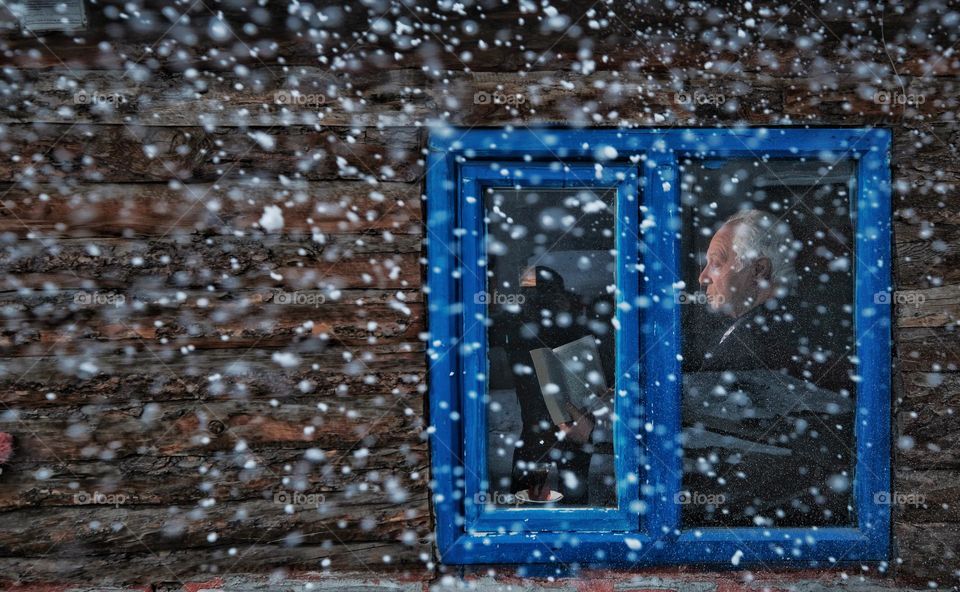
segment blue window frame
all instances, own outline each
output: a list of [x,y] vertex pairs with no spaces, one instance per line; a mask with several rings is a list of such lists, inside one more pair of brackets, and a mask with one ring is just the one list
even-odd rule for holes
[[[885,561],[889,551],[890,508],[884,502],[890,489],[890,301],[875,295],[891,292],[889,131],[882,129],[638,129],[634,130],[464,129],[449,127],[435,130],[430,136],[427,183],[427,281],[430,336],[428,346],[432,473],[438,547],[444,564],[519,563],[630,565],[691,563],[725,565],[784,563],[826,567],[840,561]],[[859,367],[855,417],[856,456],[852,489],[857,525],[849,527],[776,528],[772,527],[682,527],[674,497],[681,489],[680,309],[676,304],[680,273],[680,191],[676,176],[684,158],[823,159],[830,155],[848,157],[856,161],[854,328]],[[617,303],[644,302],[644,306],[618,306],[614,449],[617,507],[555,509],[491,508],[474,502],[477,492],[486,491],[485,421],[485,309],[467,295],[483,291],[484,239],[483,187],[504,186],[519,187],[601,187],[616,190]]]

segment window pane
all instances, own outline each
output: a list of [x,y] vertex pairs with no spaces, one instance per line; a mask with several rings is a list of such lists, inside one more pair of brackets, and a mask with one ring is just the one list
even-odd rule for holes
[[487,292],[479,296],[487,304],[488,376],[488,480],[490,487],[487,503],[529,507],[616,506],[610,421],[615,371],[614,306],[616,278],[614,244],[616,191],[604,189],[547,189],[525,190],[487,188],[483,193],[487,230]]
[[798,526],[855,524],[852,499],[856,360],[853,322],[855,161],[833,161],[746,159],[682,161],[683,257],[682,273],[686,288],[679,298],[683,328],[683,488],[678,496],[683,526]]

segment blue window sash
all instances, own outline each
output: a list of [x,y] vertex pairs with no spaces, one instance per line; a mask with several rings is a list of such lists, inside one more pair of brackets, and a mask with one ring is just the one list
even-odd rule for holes
[[[563,563],[625,565],[700,563],[726,566],[778,563],[827,566],[845,562],[885,560],[889,556],[890,492],[890,305],[877,303],[876,294],[891,294],[889,130],[879,129],[817,129],[777,128],[634,130],[464,129],[444,127],[430,134],[427,179],[428,318],[431,333],[428,347],[433,497],[437,520],[437,544],[444,563]],[[680,309],[674,304],[679,276],[679,216],[678,157],[708,158],[849,158],[857,161],[855,331],[861,380],[856,395],[854,494],[857,526],[821,528],[679,528],[679,510],[673,499],[681,484],[680,413]],[[618,484],[618,509],[508,510],[482,511],[466,495],[481,490],[485,468],[485,409],[477,375],[485,373],[486,353],[480,332],[466,330],[479,313],[468,290],[478,286],[468,269],[482,252],[482,202],[466,203],[462,187],[465,180],[499,172],[490,162],[506,165],[508,183],[571,183],[569,176],[515,174],[509,171],[539,172],[548,163],[562,161],[576,171],[585,165],[591,172],[599,154],[615,178],[615,171],[635,170],[642,179],[643,232],[639,240],[624,231],[638,222],[623,220],[622,198],[627,192],[618,184],[617,212],[618,286],[624,299],[633,296],[621,278],[634,267],[627,259],[639,251],[644,269],[640,297],[650,303],[630,326],[639,326],[639,340],[625,343],[629,328],[618,333],[617,389],[639,361],[640,386],[625,397],[635,406],[638,390],[643,417],[638,430],[621,421],[615,438],[618,480],[629,473],[639,453],[642,485],[642,517],[630,512],[627,483]],[[598,518],[598,512],[613,521],[634,520],[624,530]],[[624,445],[629,437],[639,443],[640,451]]]
[[[639,484],[637,480],[639,419],[638,402],[638,279],[637,274],[638,240],[638,180],[635,166],[607,166],[597,172],[592,165],[529,164],[522,161],[463,165],[459,176],[463,262],[478,262],[477,270],[465,269],[462,274],[463,302],[461,358],[463,362],[462,384],[466,486],[464,503],[468,532],[529,531],[571,530],[634,531],[638,522],[639,506],[630,502],[639,499]],[[534,188],[591,188],[615,190],[616,248],[617,321],[620,328],[616,333],[615,413],[618,418],[613,435],[614,457],[617,479],[617,508],[557,508],[549,509],[525,507],[506,508],[477,503],[477,494],[491,492],[487,477],[487,419],[484,378],[488,375],[486,335],[486,306],[472,296],[487,290],[485,245],[486,233],[483,191],[489,187]],[[522,172],[522,175],[505,176],[502,171]]]

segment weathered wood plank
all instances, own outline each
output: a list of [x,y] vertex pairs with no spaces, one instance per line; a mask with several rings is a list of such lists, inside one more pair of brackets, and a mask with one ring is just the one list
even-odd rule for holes
[[896,466],[914,469],[950,469],[956,471],[960,466],[960,448],[956,445],[960,437],[960,423],[956,420],[960,409],[960,372],[904,372],[903,377],[903,389],[902,400],[897,401],[896,410],[897,437]]
[[[429,462],[425,440],[394,447],[367,448],[360,442],[353,449],[341,450],[262,448],[249,451],[216,453],[202,456],[133,456],[108,463],[97,459],[62,462],[12,462],[5,468],[0,495],[0,512],[26,507],[75,506],[79,501],[90,500],[94,492],[123,495],[123,505],[164,506],[196,504],[206,499],[225,501],[261,500],[266,492],[297,491],[339,496],[337,503],[355,506],[372,500],[379,503],[386,497],[425,490]],[[244,466],[252,458],[257,464],[252,468]],[[91,496],[74,497],[83,492]]]
[[52,553],[23,557],[0,557],[0,569],[6,582],[94,582],[101,586],[125,583],[151,584],[160,581],[201,581],[237,573],[254,573],[275,570],[331,571],[335,573],[362,571],[388,577],[395,573],[400,577],[414,578],[423,575],[423,562],[419,557],[429,549],[427,541],[417,541],[413,544],[394,542],[367,542],[344,545],[336,543],[335,531],[329,534],[329,544],[292,546],[280,543],[272,544],[266,541],[234,547],[209,545],[205,548],[151,551],[149,540],[138,541],[113,553],[98,553],[76,554]]
[[419,156],[423,132],[413,128],[319,128],[298,126],[268,127],[252,129],[228,128],[207,132],[201,127],[151,127],[116,125],[23,124],[6,126],[0,148],[26,157],[0,159],[0,182],[47,182],[63,178],[97,182],[217,181],[226,174],[273,178],[282,175],[317,180],[361,179],[408,182],[418,180],[424,172]]
[[934,242],[917,242],[897,244],[895,255],[895,271],[896,285],[905,289],[934,288],[949,284],[960,284],[960,246],[956,243],[949,243],[938,240]]
[[284,399],[298,395],[311,396],[315,393],[335,393],[342,403],[358,396],[406,395],[424,390],[427,359],[423,347],[399,346],[367,346],[361,352],[332,348],[320,353],[301,353],[302,363],[294,367],[282,367],[271,359],[271,351],[251,349],[241,355],[229,350],[209,350],[193,354],[141,352],[101,355],[94,359],[48,356],[36,358],[12,358],[0,361],[0,398],[8,407],[27,410],[89,405],[110,407],[179,401],[186,410],[203,403],[231,397],[253,400]]
[[381,396],[352,397],[349,406],[333,393],[318,393],[308,401],[298,399],[282,401],[275,405],[265,401],[220,400],[184,405],[180,402],[105,406],[93,405],[78,409],[53,408],[39,412],[23,408],[0,417],[0,429],[16,434],[17,458],[22,461],[68,461],[98,456],[105,460],[145,454],[166,456],[207,454],[234,449],[240,440],[253,449],[272,446],[304,449],[312,447],[347,450],[368,439],[368,446],[416,441],[420,421],[418,413],[405,413],[404,409],[423,409],[422,396],[418,394],[394,395],[381,391]]
[[[960,253],[957,246],[960,241],[960,217],[957,206],[948,208],[947,204],[960,204],[960,193],[955,192],[947,193],[940,191],[919,200],[902,200],[895,212],[894,232],[895,240],[895,270],[898,288],[938,288],[960,281]],[[933,200],[939,202],[938,206],[927,205]]]
[[902,328],[894,333],[895,351],[900,367],[904,371],[929,372],[957,372],[960,367],[960,348],[958,348],[958,329],[956,325],[948,325],[943,327]]
[[894,528],[899,560],[895,572],[897,576],[920,586],[929,586],[930,582],[939,583],[938,588],[960,585],[960,579],[955,572],[960,546],[960,529],[952,523],[912,524],[905,522],[897,522]]
[[[57,269],[46,272],[25,273],[17,276],[6,276],[0,286],[0,291],[21,287],[25,289],[40,290],[47,286],[55,286],[59,289],[79,290],[93,286],[99,291],[118,292],[135,282],[138,289],[153,289],[168,288],[179,284],[187,288],[199,289],[217,279],[222,279],[228,283],[241,282],[253,289],[278,289],[289,290],[312,289],[319,284],[327,288],[368,289],[408,289],[419,284],[420,260],[416,253],[372,256],[365,260],[353,259],[338,260],[322,270],[303,266],[271,266],[242,275],[224,278],[210,276],[209,268],[196,270],[190,268],[178,270],[161,269],[161,277],[154,277],[128,269],[112,268],[102,276],[85,269]],[[217,281],[213,289],[224,287]]]
[[954,208],[945,207],[947,203],[960,203],[960,190],[948,193],[940,193],[936,199],[941,202],[939,206],[924,205],[911,203],[906,195],[900,200],[894,202],[897,208],[894,212],[894,236],[896,244],[923,241],[931,242],[935,240],[950,241],[957,238],[960,233],[960,211]]
[[[892,125],[908,120],[925,125],[938,120],[949,124],[947,113],[957,110],[959,79],[946,77],[889,76],[894,83],[873,85],[837,76],[834,70],[785,82],[741,60],[736,76],[709,77],[674,70],[670,76],[645,70],[602,70],[588,73],[537,68],[522,75],[508,71],[451,72],[438,84],[422,68],[344,73],[316,67],[297,68],[303,82],[297,91],[304,96],[294,102],[287,83],[261,68],[239,89],[232,77],[211,78],[200,93],[182,72],[138,81],[118,70],[26,70],[17,88],[18,101],[0,113],[0,123],[91,123],[181,127],[214,124],[219,128],[303,125],[367,127],[373,126],[410,127],[444,115],[449,122],[463,125],[548,122],[570,123],[571,114],[593,124],[603,122],[611,111],[621,120],[649,126],[688,120],[747,121],[755,124],[812,120],[822,124]],[[676,97],[687,94],[694,100],[681,104]],[[718,106],[700,99],[723,97]],[[604,116],[599,122],[589,117],[590,111]],[[497,105],[497,97],[512,98]]]
[[960,316],[960,284],[938,287],[924,290],[898,290],[893,297],[897,318],[897,326],[905,328],[926,327],[942,327],[956,329]]
[[[67,305],[80,313],[53,318],[23,319],[12,329],[13,319],[7,319],[7,329],[0,331],[0,353],[6,356],[41,355],[54,346],[59,355],[86,354],[91,346],[100,351],[138,350],[148,348],[154,351],[188,347],[199,350],[264,348],[294,346],[313,339],[326,346],[359,347],[376,344],[417,343],[419,334],[425,330],[425,312],[423,306],[395,300],[392,304],[360,307],[353,303],[328,302],[321,291],[276,292],[266,294],[269,304],[210,300],[208,304],[160,313],[135,312],[136,302],[133,307],[95,306],[88,308],[72,303]],[[298,298],[318,304],[294,304],[285,301]]]
[[310,235],[317,230],[324,233],[368,232],[385,229],[393,233],[420,234],[421,208],[421,184],[385,183],[267,181],[255,183],[243,179],[225,178],[216,183],[182,185],[175,188],[167,184],[110,184],[32,185],[28,188],[12,185],[0,186],[0,233],[12,233],[22,239],[28,236],[59,237],[117,237],[132,238],[174,235],[192,232],[226,234],[254,230],[267,204],[282,207],[285,235]]
[[946,77],[922,77],[891,73],[886,82],[859,80],[838,76],[833,68],[821,75],[811,74],[785,85],[784,111],[800,121],[812,119],[822,124],[856,121],[860,125],[877,125],[892,126],[908,121],[926,125],[939,120],[948,124],[952,121],[947,114],[960,106],[957,99],[958,79]]
[[945,469],[917,470],[901,468],[895,472],[894,493],[889,499],[894,507],[895,521],[916,524],[943,522],[960,523],[960,506],[957,502],[960,497],[960,474],[955,470]]
[[322,126],[411,126],[437,115],[435,91],[423,69],[403,69],[345,74],[314,66],[297,68],[298,87],[260,66],[239,89],[233,76],[209,77],[198,91],[193,78],[181,72],[139,80],[120,70],[65,69],[24,71],[17,88],[18,100],[0,113],[0,123],[90,123],[162,126],[193,126],[214,124],[218,127],[280,126],[299,125]]
[[940,196],[951,187],[955,189],[960,180],[960,152],[956,149],[960,142],[960,124],[956,122],[936,124],[906,124],[893,135],[892,150],[893,179],[922,179],[922,185],[911,187],[911,196],[917,195],[922,196],[925,190],[933,195],[916,204],[911,200],[895,201],[897,207],[905,206],[909,207],[929,203],[932,197]]
[[145,241],[100,238],[94,243],[80,239],[15,243],[0,250],[0,263],[9,273],[0,282],[0,291],[27,288],[42,289],[52,285],[62,289],[123,291],[132,287],[143,290],[176,287],[191,288],[244,286],[259,289],[377,288],[382,289],[416,287],[420,281],[420,239],[415,235],[389,235],[374,233],[333,240],[327,245],[310,240],[292,241],[262,237],[221,237],[184,236]]
[[[313,501],[321,499],[317,493],[308,503],[294,507],[291,513],[285,511],[286,504],[270,499],[240,502],[222,502],[191,507],[148,507],[120,504],[95,503],[37,509],[24,509],[3,515],[5,528],[0,531],[0,555],[42,555],[55,546],[59,555],[95,554],[105,547],[130,548],[143,539],[154,552],[164,550],[201,549],[210,545],[209,535],[214,532],[219,545],[281,544],[291,535],[304,544],[320,544],[329,541],[342,545],[367,542],[401,542],[408,531],[416,539],[427,536],[427,495],[424,490],[399,503],[382,494],[379,501],[365,500],[354,506],[330,493],[321,504]],[[122,499],[104,493],[103,501]]]
[[[898,46],[898,73],[957,70],[956,62],[942,57],[943,48],[953,47],[958,40],[955,29],[940,22],[935,11],[882,11],[859,7],[820,5],[803,10],[756,1],[747,8],[722,2],[708,5],[648,3],[598,9],[588,3],[564,5],[560,11],[560,20],[539,18],[512,4],[466,5],[465,18],[479,20],[481,25],[475,33],[465,33],[443,12],[414,7],[393,16],[410,27],[406,33],[373,34],[370,23],[383,16],[371,7],[344,11],[324,5],[317,10],[324,16],[287,14],[268,3],[257,12],[256,30],[245,29],[252,15],[227,4],[217,7],[230,31],[222,40],[203,35],[203,43],[183,43],[189,36],[207,31],[213,13],[188,6],[177,7],[177,13],[188,12],[190,18],[180,21],[159,14],[160,6],[140,2],[135,18],[144,25],[118,35],[118,24],[93,8],[89,30],[83,35],[47,35],[39,41],[9,31],[2,47],[16,68],[78,67],[122,68],[142,62],[159,72],[182,71],[186,65],[203,64],[208,71],[228,72],[238,63],[282,74],[284,66],[315,66],[319,61],[350,72],[372,67],[384,70],[428,64],[433,71],[462,70],[518,71],[543,63],[572,70],[582,67],[579,51],[583,38],[589,37],[598,67],[625,69],[633,62],[650,71],[703,67],[704,60],[746,62],[745,67],[769,69],[781,76],[799,76],[809,71],[830,69],[856,75],[865,69],[874,77],[891,70],[883,40],[909,36],[915,25],[923,30],[928,43]],[[726,43],[711,43],[695,33],[713,30]],[[797,44],[796,37],[816,36],[816,43]],[[875,26],[882,19],[884,28]]]

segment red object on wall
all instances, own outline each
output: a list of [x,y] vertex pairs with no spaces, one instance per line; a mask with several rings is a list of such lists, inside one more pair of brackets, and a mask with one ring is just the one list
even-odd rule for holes
[[11,434],[4,432],[0,432],[0,464],[7,463],[13,452],[13,438]]

